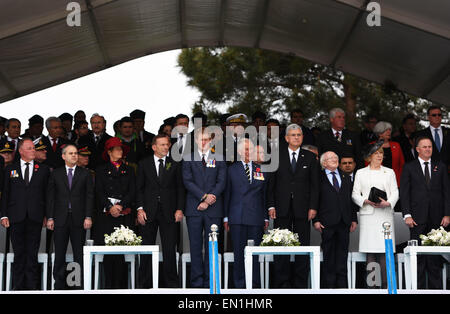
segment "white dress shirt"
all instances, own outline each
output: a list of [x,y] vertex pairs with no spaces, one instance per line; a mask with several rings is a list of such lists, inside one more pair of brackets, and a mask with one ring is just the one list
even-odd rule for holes
[[[330,169],[325,169],[325,173],[326,173],[328,179],[332,186],[334,186],[333,181],[333,176],[332,171],[328,170]],[[337,169],[333,171],[338,182],[339,188],[342,186],[341,178],[339,173],[338,169]]]
[[292,165],[293,152],[297,153],[295,154],[296,162],[298,161],[300,151],[300,147],[295,151],[294,151],[289,148],[288,147],[290,161]]
[[66,169],[66,173],[68,177],[69,171],[69,169],[73,169],[72,174],[74,177],[75,170],[77,166],[76,165],[72,167],[70,167],[66,165],[65,164]]
[[207,152],[203,152],[200,150],[198,150],[198,153],[201,158],[202,158],[204,154],[205,157],[204,158],[206,162],[208,160],[210,152],[210,150],[205,151]]
[[422,170],[425,176],[425,164],[423,163],[428,162],[428,165],[430,177],[431,179],[431,158],[427,161],[424,160],[419,157],[418,158],[418,159],[421,165]]
[[440,146],[442,150],[443,139],[443,135],[442,128],[440,125],[438,128],[434,128],[434,127],[430,125],[430,129],[433,139],[434,143],[436,143],[435,135],[436,133],[435,129],[436,130],[438,131],[440,142]]
[[166,157],[168,156],[165,156],[161,158],[160,158],[155,155],[154,154],[154,158],[156,170],[157,176],[159,176],[159,159],[162,159],[163,161],[163,166],[165,166],[166,162]]
[[[30,161],[29,164],[29,181],[30,183],[33,174],[34,166],[34,161]],[[26,167],[26,162],[21,159],[20,161],[21,165],[22,178],[25,180],[25,172],[27,165]]]

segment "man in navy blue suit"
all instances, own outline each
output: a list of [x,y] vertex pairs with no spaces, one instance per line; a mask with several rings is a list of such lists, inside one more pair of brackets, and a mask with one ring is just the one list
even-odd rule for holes
[[[222,195],[225,188],[227,171],[226,164],[222,156],[218,156],[211,152],[211,134],[206,127],[196,131],[195,138],[196,146],[198,150],[191,153],[190,158],[189,155],[185,155],[182,165],[183,181],[187,192],[185,212],[190,242],[191,264],[191,287],[196,288],[209,287],[209,264],[208,260],[209,254],[208,236],[212,223],[220,226],[223,218],[223,199]],[[203,257],[202,249],[204,245],[205,259]]]
[[[260,166],[252,162],[252,158],[254,155],[254,146],[250,139],[243,139],[239,140],[237,148],[241,161],[236,162],[229,166],[227,174],[227,182],[224,199],[225,201],[224,207],[225,211],[224,226],[226,230],[231,232],[234,254],[234,280],[235,288],[244,288],[245,284],[244,255],[244,249],[249,239],[254,240],[254,243],[257,247],[261,242],[264,230],[268,227],[268,213],[266,205],[266,174],[261,171]],[[259,277],[259,267],[256,257],[254,257],[253,276],[253,283],[254,287],[260,286]]]

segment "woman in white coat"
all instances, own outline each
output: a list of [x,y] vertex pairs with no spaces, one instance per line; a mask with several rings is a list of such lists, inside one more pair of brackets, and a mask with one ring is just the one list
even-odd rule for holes
[[[395,250],[394,208],[399,198],[399,193],[395,174],[392,169],[382,166],[383,158],[383,150],[382,146],[383,142],[378,142],[368,147],[365,154],[365,158],[369,165],[357,171],[355,178],[352,196],[353,201],[360,207],[359,228],[360,226],[359,241],[359,252],[367,253],[367,263],[374,262],[378,262],[381,267],[381,276],[383,287],[386,285],[386,270],[384,237],[382,225],[385,222],[389,222],[391,226],[394,252]],[[375,187],[386,192],[387,196],[387,200],[381,199],[378,204],[368,200],[371,187]]]

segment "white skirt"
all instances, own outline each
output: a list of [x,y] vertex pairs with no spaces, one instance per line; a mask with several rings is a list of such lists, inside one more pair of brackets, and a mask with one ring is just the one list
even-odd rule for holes
[[391,226],[391,232],[393,243],[393,249],[395,253],[395,240],[394,217],[394,213],[390,207],[382,208],[374,208],[373,214],[360,214],[359,219],[359,252],[370,253],[385,253],[385,247],[383,223],[385,222],[389,222]]

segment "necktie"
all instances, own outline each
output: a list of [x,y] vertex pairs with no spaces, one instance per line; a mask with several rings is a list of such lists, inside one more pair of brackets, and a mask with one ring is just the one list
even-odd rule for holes
[[179,153],[182,154],[183,150],[183,134],[180,134],[179,137]]
[[158,177],[160,180],[162,177],[162,176],[164,169],[164,163],[163,159],[159,159],[158,161],[159,161]]
[[333,187],[337,190],[335,191],[339,192],[339,188],[340,189],[338,181],[336,177],[336,173],[334,171],[330,173],[333,175],[332,182],[333,180]]
[[296,168],[296,162],[297,164],[296,156],[296,152],[293,152],[292,154],[291,167],[293,172],[295,172]]
[[56,139],[52,139],[53,142],[52,147],[53,151],[56,152],[57,146],[57,144]]
[[205,154],[202,154],[202,163],[203,167],[206,167]]
[[73,168],[69,168],[68,171],[68,180],[69,188],[70,190],[72,186],[73,172]]
[[341,139],[340,132],[336,132],[335,135],[337,141],[341,142]]
[[427,187],[431,186],[430,185],[430,183],[431,179],[429,170],[428,166],[429,162],[424,162],[425,168],[425,179]]
[[95,144],[97,145],[99,140],[99,136],[95,136]]
[[250,184],[251,182],[251,178],[249,166],[248,164],[245,164],[245,170],[247,177],[249,181]]
[[441,143],[439,134],[438,129],[435,129],[435,143],[438,150],[440,153],[441,147]]
[[28,162],[25,163],[26,167],[24,177],[25,184],[28,186],[29,184],[29,167],[30,163]]

